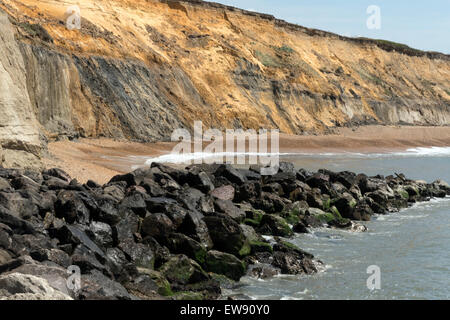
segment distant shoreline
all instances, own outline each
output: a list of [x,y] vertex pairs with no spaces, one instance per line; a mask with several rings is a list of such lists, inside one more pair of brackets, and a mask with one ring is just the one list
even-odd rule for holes
[[[339,128],[335,134],[311,136],[297,136],[280,134],[280,153],[343,153],[348,152],[371,153],[384,153],[404,151],[411,148],[426,147],[450,147],[450,127],[376,126],[366,126],[355,129],[347,128]],[[94,180],[99,183],[106,183],[113,175],[130,171],[133,164],[144,164],[146,157],[156,157],[170,153],[175,143],[168,142],[146,143],[141,143],[108,139],[81,139],[75,142],[69,141],[49,142],[49,154],[44,160],[45,168],[58,167],[66,171],[81,182],[85,182],[89,179]],[[125,159],[130,156],[135,158]]]

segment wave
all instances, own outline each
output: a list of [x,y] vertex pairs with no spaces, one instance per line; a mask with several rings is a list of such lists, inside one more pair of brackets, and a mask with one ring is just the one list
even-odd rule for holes
[[318,157],[327,158],[343,158],[373,158],[396,157],[450,157],[450,147],[436,147],[423,147],[411,148],[404,151],[396,152],[374,153],[346,152],[334,152],[310,153],[300,152],[278,153],[268,153],[248,152],[236,153],[232,152],[210,153],[199,152],[195,153],[179,154],[171,153],[146,159],[146,165],[149,165],[154,162],[179,164],[191,162],[197,160],[204,160],[213,159],[222,160],[228,157],[252,157],[265,157],[269,158],[279,156],[280,158],[289,157],[307,157],[314,158]]

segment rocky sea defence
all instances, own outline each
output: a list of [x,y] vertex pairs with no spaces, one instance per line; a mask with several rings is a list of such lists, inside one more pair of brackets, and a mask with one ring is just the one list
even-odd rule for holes
[[223,288],[233,288],[244,275],[265,279],[280,274],[313,274],[322,270],[323,262],[288,241],[296,233],[306,233],[316,227],[340,228],[355,232],[364,232],[367,228],[360,222],[370,220],[373,215],[396,212],[416,202],[450,196],[450,186],[443,181],[427,182],[407,179],[402,173],[387,177],[323,170],[312,172],[295,168],[291,163],[281,163],[278,173],[272,176],[261,176],[260,167],[252,166],[248,169],[238,169],[228,165],[192,165],[182,169],[154,163],[149,167],[114,177],[103,186],[91,181],[81,184],[59,169],[40,171],[0,168],[0,299],[221,299]]

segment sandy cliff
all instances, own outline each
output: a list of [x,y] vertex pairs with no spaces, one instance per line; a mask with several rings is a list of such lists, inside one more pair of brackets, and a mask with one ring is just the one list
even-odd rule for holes
[[[111,137],[147,141],[169,138],[173,128],[192,126],[194,120],[202,120],[206,126],[224,128],[280,128],[284,133],[327,132],[334,127],[368,124],[450,125],[450,57],[444,54],[423,52],[387,42],[362,39],[353,39],[289,24],[267,15],[261,15],[202,1],[113,0],[1,0],[0,5],[0,139],[6,164],[19,165],[20,153],[37,160],[46,140],[62,136],[75,137]],[[82,30],[66,30],[65,13],[68,7],[75,4],[81,8]]]

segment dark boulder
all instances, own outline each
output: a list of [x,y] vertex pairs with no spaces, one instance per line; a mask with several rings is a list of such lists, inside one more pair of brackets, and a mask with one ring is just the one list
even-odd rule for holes
[[179,233],[171,233],[166,236],[162,243],[169,249],[171,253],[178,254],[184,254],[197,262],[202,265],[205,263],[206,252],[206,248],[201,244],[193,239],[183,234]]
[[163,238],[175,230],[171,219],[162,213],[149,213],[143,221],[142,225],[141,232],[144,237],[149,236],[153,237],[158,240]]
[[108,224],[101,222],[93,221],[90,225],[86,232],[96,244],[103,248],[108,248],[112,246],[113,244],[113,235],[112,228]]
[[80,192],[67,190],[61,190],[57,195],[57,199],[55,203],[55,210],[56,216],[60,218],[64,218],[68,223],[72,223],[77,222],[83,224],[89,223],[90,219],[90,212],[85,203],[82,196]]
[[226,164],[221,164],[213,174],[217,177],[223,177],[225,178],[232,183],[237,185],[241,185],[246,182],[247,182],[247,180],[244,175],[230,165]]
[[210,278],[208,275],[201,267],[198,263],[184,255],[177,255],[170,258],[160,269],[161,274],[167,278],[170,283],[185,284],[191,284],[209,280]]
[[238,223],[228,216],[223,214],[218,214],[215,216],[209,216],[204,218],[205,222],[208,227],[211,238],[214,244],[215,249],[238,256],[244,256],[250,254],[250,247],[244,234]]
[[207,252],[206,258],[205,267],[207,271],[215,273],[224,275],[232,280],[239,281],[241,277],[245,275],[246,269],[245,263],[237,258],[237,257],[231,254],[221,252],[214,250],[212,250]]
[[259,230],[264,234],[285,237],[289,237],[293,235],[293,232],[290,227],[285,220],[281,217],[276,215],[271,214],[267,214],[262,217]]
[[68,183],[70,183],[70,182],[72,179],[69,174],[68,174],[64,171],[62,169],[56,168],[51,168],[53,169],[49,169],[42,172],[42,175],[46,178],[45,176],[58,178]]
[[213,244],[212,240],[210,236],[210,232],[204,220],[204,216],[200,212],[196,211],[189,211],[186,215],[182,224],[177,230],[179,232],[185,234],[204,245],[207,249],[212,248]]
[[218,212],[223,213],[230,217],[236,221],[238,222],[242,222],[246,217],[246,213],[238,207],[230,200],[223,200],[217,199],[214,201],[215,211]]

